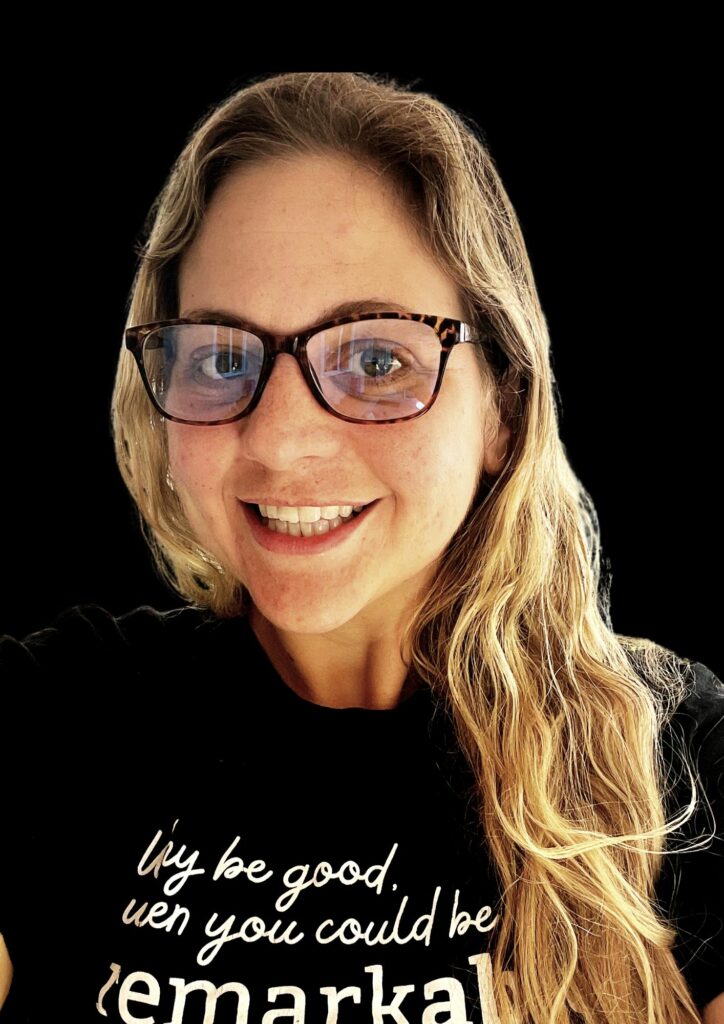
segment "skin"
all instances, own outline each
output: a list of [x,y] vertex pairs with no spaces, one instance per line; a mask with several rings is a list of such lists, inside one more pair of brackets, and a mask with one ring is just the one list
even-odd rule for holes
[[704,1008],[703,1015],[703,1024],[724,1024],[724,992],[718,996]]
[[[368,426],[344,422],[324,410],[311,395],[293,355],[280,354],[259,405],[250,416],[234,423],[209,427],[167,422],[170,466],[177,492],[200,543],[248,588],[253,604],[250,619],[253,630],[285,682],[304,698],[329,707],[392,708],[416,688],[400,652],[400,637],[417,593],[429,584],[437,562],[470,508],[482,471],[495,475],[502,467],[510,432],[499,424],[469,344],[453,349],[437,401],[425,415],[407,422]],[[203,305],[226,309],[275,333],[294,333],[321,321],[321,311],[333,303],[375,295],[415,311],[466,319],[456,285],[424,250],[394,189],[385,180],[344,157],[304,156],[244,167],[225,180],[214,195],[199,233],[184,255],[179,272],[180,317]],[[383,499],[346,542],[328,552],[306,556],[281,555],[264,550],[255,540],[238,507],[236,499],[279,495]]]
[[11,985],[13,974],[13,966],[11,962],[5,941],[1,933],[0,936],[0,1009],[5,1001]]
[[724,992],[718,996],[704,1008],[702,1020],[704,1024],[724,1024]]

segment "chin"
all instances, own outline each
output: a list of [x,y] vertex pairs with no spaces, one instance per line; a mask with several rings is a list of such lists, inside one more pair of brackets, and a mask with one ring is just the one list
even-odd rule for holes
[[249,590],[252,602],[259,613],[272,625],[279,630],[292,633],[314,635],[327,633],[342,627],[359,613],[357,608],[342,609],[337,602],[333,606],[326,602],[305,601],[302,608],[297,604],[293,607],[283,605],[280,601],[259,599]]

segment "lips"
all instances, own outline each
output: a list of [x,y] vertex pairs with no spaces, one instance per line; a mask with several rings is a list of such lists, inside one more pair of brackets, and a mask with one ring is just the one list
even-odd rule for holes
[[381,499],[377,499],[371,502],[356,515],[352,515],[341,525],[325,533],[306,537],[279,533],[266,527],[257,506],[239,500],[239,506],[244,512],[252,534],[260,546],[272,552],[284,555],[306,555],[321,554],[341,546],[359,530],[363,530],[366,519],[375,514],[375,510]]

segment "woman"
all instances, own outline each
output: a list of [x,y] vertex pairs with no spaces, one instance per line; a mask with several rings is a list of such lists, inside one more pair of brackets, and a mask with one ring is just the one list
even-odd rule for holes
[[226,99],[196,127],[156,203],[133,288],[113,399],[112,421],[119,469],[136,504],[159,571],[185,602],[171,613],[143,606],[117,618],[95,604],[66,610],[46,631],[0,641],[13,721],[32,722],[6,768],[20,778],[42,761],[42,785],[10,787],[0,923],[15,970],[6,1008],[29,999],[73,1020],[412,1022],[685,1022],[720,1019],[722,905],[718,875],[723,807],[715,785],[721,753],[724,686],[708,669],[654,643],[614,633],[600,580],[597,522],[588,495],[566,460],[557,429],[547,330],[517,219],[485,147],[461,118],[432,97],[362,73],[308,72],[259,80]]

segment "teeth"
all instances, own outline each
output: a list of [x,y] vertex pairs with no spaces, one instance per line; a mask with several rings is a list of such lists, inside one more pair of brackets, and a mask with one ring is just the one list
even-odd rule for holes
[[365,506],[333,506],[313,507],[309,506],[299,507],[280,506],[282,507],[259,505],[260,514],[265,518],[274,519],[287,523],[310,524],[317,522],[321,519],[332,521],[338,518],[346,519],[350,517],[353,511],[359,511]]
[[[268,528],[275,532],[296,536],[310,537],[326,533],[342,525],[355,513],[359,513],[366,505],[350,506],[303,507],[279,507],[258,505],[260,512]],[[331,516],[337,510],[339,514]],[[291,516],[299,516],[293,520]]]
[[307,523],[303,522],[295,523],[272,518],[267,520],[268,528],[276,532],[298,537],[300,536],[309,537],[327,533],[342,525],[346,520],[338,516],[333,520],[320,519],[313,523]]

